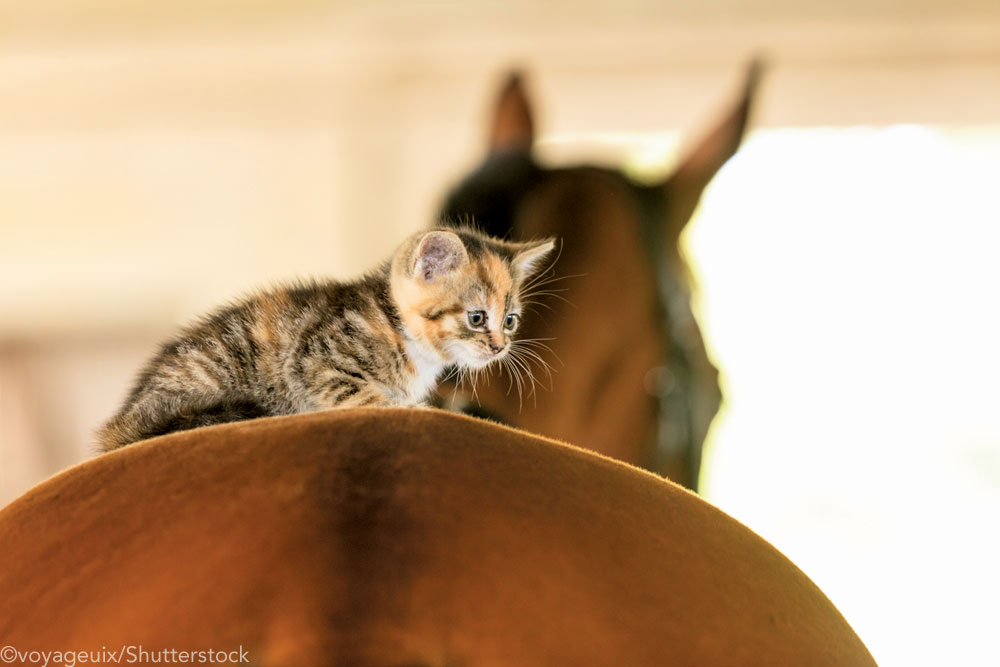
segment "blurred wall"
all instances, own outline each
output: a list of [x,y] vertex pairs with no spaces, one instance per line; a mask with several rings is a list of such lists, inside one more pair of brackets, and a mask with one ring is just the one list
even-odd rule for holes
[[736,2],[482,2],[183,1],[40,1],[0,3],[0,504],[15,497],[38,480],[90,455],[90,431],[113,412],[142,360],[177,323],[255,286],[296,276],[357,274],[390,251],[402,236],[429,222],[444,187],[479,157],[484,131],[483,116],[499,74],[512,63],[528,67],[540,104],[543,145],[552,161],[571,159],[582,151],[562,139],[600,132],[651,133],[698,127],[733,91],[742,67],[752,53],[765,53],[772,63],[757,116],[758,127],[903,123],[994,124],[1000,116],[1000,12],[995,2]]

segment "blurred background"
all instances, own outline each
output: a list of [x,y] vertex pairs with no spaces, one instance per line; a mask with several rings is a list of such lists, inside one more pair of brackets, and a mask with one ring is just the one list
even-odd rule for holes
[[585,158],[622,166],[636,175],[666,174],[686,136],[703,129],[733,97],[749,57],[762,52],[769,62],[748,141],[711,186],[684,241],[700,286],[696,306],[711,353],[722,370],[726,402],[708,442],[704,486],[707,498],[775,544],[825,589],[883,665],[1000,665],[994,634],[1000,623],[1000,311],[997,306],[1000,283],[1000,5],[993,0],[792,1],[784,0],[505,2],[322,2],[318,0],[76,0],[1,1],[0,28],[0,505],[41,480],[92,455],[92,430],[115,410],[139,366],[178,324],[229,298],[273,281],[313,275],[353,276],[385,256],[404,235],[429,223],[447,187],[476,163],[484,151],[487,111],[502,75],[512,64],[526,68],[539,112],[541,157],[553,165]]

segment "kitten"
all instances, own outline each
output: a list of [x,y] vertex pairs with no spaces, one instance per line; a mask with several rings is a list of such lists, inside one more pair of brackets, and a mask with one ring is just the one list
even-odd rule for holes
[[106,451],[163,433],[238,420],[352,406],[413,406],[422,404],[446,366],[480,369],[506,355],[521,315],[520,290],[555,244],[552,240],[523,243],[504,242],[468,228],[440,229],[414,234],[378,269],[353,282],[324,282],[270,290],[214,312],[166,343],[142,372],[120,411],[98,433],[99,446]]

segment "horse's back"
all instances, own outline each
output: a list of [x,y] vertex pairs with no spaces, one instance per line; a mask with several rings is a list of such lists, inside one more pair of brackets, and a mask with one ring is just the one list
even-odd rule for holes
[[867,651],[835,608],[797,568],[756,535],[695,496],[649,474],[577,449],[472,419],[429,410],[354,410],[262,420],[175,434],[99,457],[51,479],[0,512],[0,640],[21,650],[99,650],[142,645],[144,650],[244,649],[252,664],[275,665],[831,664],[871,664]]

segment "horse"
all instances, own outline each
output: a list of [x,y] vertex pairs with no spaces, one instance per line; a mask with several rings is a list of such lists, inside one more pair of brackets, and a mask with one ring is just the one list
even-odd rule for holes
[[231,423],[168,434],[103,454],[48,479],[0,511],[0,659],[7,664],[78,664],[86,662],[218,662],[272,666],[396,667],[601,665],[875,665],[865,646],[831,602],[795,565],[759,537],[694,494],[649,473],[578,448],[440,409],[357,408]]
[[[709,181],[738,148],[745,130],[762,67],[756,60],[747,71],[741,94],[724,116],[686,155],[674,172],[660,182],[640,185],[619,171],[591,165],[545,169],[534,156],[535,118],[521,74],[514,71],[502,86],[494,106],[486,159],[447,194],[440,218],[455,225],[473,221],[493,236],[522,239],[558,236],[562,241],[557,277],[550,270],[525,296],[545,317],[526,318],[522,342],[515,344],[507,379],[494,375],[476,385],[474,397],[448,384],[442,394],[445,402],[520,428],[587,448],[658,473],[693,490],[697,490],[704,439],[722,401],[717,369],[709,357],[691,306],[691,275],[678,243]],[[536,391],[536,379],[550,391]]]

